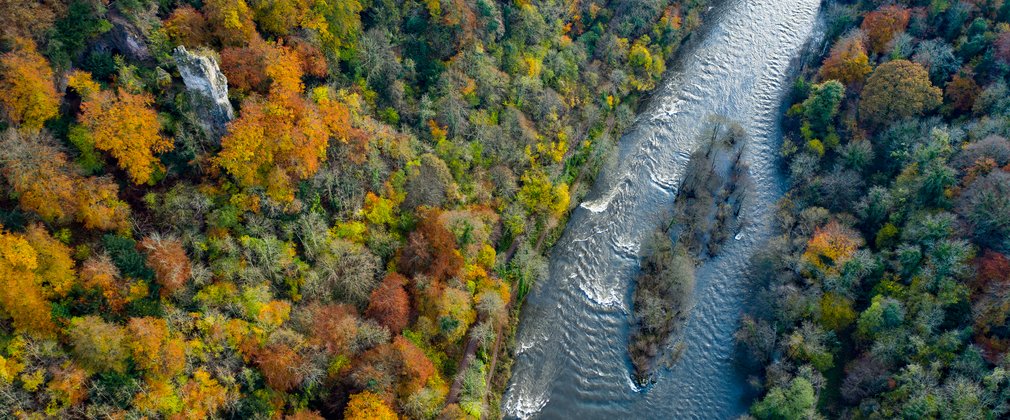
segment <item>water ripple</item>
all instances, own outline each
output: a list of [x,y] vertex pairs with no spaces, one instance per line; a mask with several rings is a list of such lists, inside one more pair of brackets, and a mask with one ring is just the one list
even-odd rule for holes
[[[778,124],[782,100],[790,85],[792,63],[815,30],[820,0],[726,0],[706,18],[706,28],[684,50],[650,105],[620,142],[617,159],[603,170],[588,198],[573,214],[565,233],[552,252],[548,279],[537,285],[527,298],[517,336],[517,355],[510,384],[502,403],[508,417],[580,418],[655,417],[658,412],[677,418],[733,418],[744,412],[744,384],[732,365],[733,339],[745,291],[741,285],[742,272],[753,248],[768,238],[772,207],[783,190],[774,166],[781,135]],[[645,392],[636,388],[630,379],[630,363],[626,352],[631,281],[636,272],[640,240],[667,217],[686,165],[697,144],[698,134],[712,115],[722,115],[741,123],[751,137],[744,152],[755,184],[744,205],[745,226],[738,240],[728,242],[721,254],[698,269],[695,296],[696,305],[685,327],[684,340],[687,346],[680,361]]]

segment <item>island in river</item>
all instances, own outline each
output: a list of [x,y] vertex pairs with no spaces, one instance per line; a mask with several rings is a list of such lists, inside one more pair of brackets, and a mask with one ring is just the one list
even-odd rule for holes
[[711,130],[707,130],[701,147],[692,154],[674,204],[671,222],[655,231],[642,243],[641,266],[633,295],[633,315],[628,348],[634,371],[634,378],[640,387],[651,383],[655,369],[664,361],[668,364],[675,362],[684,346],[677,336],[690,312],[695,280],[694,273],[696,266],[718,253],[725,241],[740,231],[741,223],[739,217],[744,195],[750,182],[747,165],[741,160],[746,136],[741,125],[713,118]]

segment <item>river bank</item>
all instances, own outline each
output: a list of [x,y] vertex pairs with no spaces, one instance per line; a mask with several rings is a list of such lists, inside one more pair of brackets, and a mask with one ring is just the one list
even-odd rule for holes
[[[814,31],[819,2],[812,1],[786,6],[772,2],[727,1],[718,5],[701,36],[684,49],[652,101],[623,139],[583,204],[573,212],[568,227],[550,255],[549,279],[536,287],[526,300],[516,338],[516,365],[502,408],[509,417],[522,417],[578,414],[593,417],[669,412],[673,407],[681,417],[710,416],[729,417],[742,413],[743,380],[733,373],[730,353],[741,295],[736,279],[749,254],[749,248],[764,238],[768,222],[768,207],[783,190],[776,174],[774,156],[780,139],[777,124],[782,99],[788,89],[793,62]],[[696,289],[700,304],[687,324],[685,335],[689,345],[681,363],[643,394],[631,382],[626,352],[629,282],[636,268],[640,240],[668,213],[703,121],[714,113],[740,120],[754,141],[745,154],[760,190],[745,202],[743,216],[748,221],[740,240],[730,242],[709,268],[699,273]]]

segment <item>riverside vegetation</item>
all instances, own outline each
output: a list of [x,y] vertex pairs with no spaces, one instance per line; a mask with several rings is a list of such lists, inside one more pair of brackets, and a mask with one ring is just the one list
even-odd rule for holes
[[699,25],[704,0],[663,1],[431,0],[0,0],[0,417],[436,418],[498,417],[498,399],[508,375],[516,303],[545,270],[544,254],[646,93],[655,87],[686,34]]
[[1010,1],[904,1],[842,1],[826,3],[829,46],[794,85],[782,153],[791,188],[776,212],[779,235],[754,257],[750,272],[756,297],[737,334],[743,362],[757,369],[751,381],[761,394],[749,410],[758,419],[809,418],[1000,418],[1010,414],[1010,331],[1006,328],[1010,306],[1010,104],[1006,77],[1010,74]]
[[736,124],[715,119],[699,149],[692,154],[674,202],[672,222],[652,233],[643,241],[641,269],[636,281],[632,305],[633,318],[629,342],[629,352],[634,369],[634,378],[641,387],[649,384],[657,367],[675,362],[686,343],[681,342],[677,336],[690,312],[695,282],[695,268],[706,260],[717,255],[718,251],[728,238],[735,235],[741,228],[739,217],[745,193],[750,183],[747,165],[743,163],[742,158],[746,137],[742,127]]

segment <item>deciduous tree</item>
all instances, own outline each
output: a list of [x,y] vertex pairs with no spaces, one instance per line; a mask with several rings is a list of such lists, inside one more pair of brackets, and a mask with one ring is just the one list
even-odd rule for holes
[[240,46],[249,42],[256,36],[256,29],[252,18],[253,14],[247,3],[243,0],[206,0],[202,10],[208,22],[210,32],[222,46]]
[[830,54],[825,60],[820,69],[819,73],[822,79],[832,79],[837,80],[850,87],[861,85],[868,74],[872,73],[872,68],[869,63],[867,54],[861,35],[857,34],[843,38],[836,42],[832,48]]
[[265,58],[265,74],[269,82],[269,92],[266,98],[254,96],[244,101],[241,116],[229,125],[228,133],[222,140],[222,151],[213,159],[216,164],[227,171],[241,187],[263,187],[271,198],[283,202],[290,202],[293,198],[292,183],[314,175],[325,157],[329,138],[342,136],[347,128],[325,117],[335,113],[334,109],[343,106],[331,99],[326,89],[313,96],[313,102],[302,97],[302,69],[297,54],[288,47],[273,45]]
[[53,73],[46,59],[37,52],[34,42],[26,39],[16,39],[15,49],[0,56],[0,106],[11,121],[25,129],[34,131],[40,129],[43,123],[57,115],[61,96],[56,90],[53,79]]
[[957,74],[948,82],[945,88],[945,96],[947,100],[953,108],[955,110],[962,113],[969,112],[973,109],[976,99],[981,92],[981,89],[970,74]]
[[457,274],[463,265],[463,259],[456,247],[455,236],[439,222],[439,211],[431,210],[424,215],[420,224],[410,235],[407,245],[403,248],[399,260],[399,266],[406,273],[413,275],[423,273],[436,280],[446,279]]
[[163,238],[159,235],[152,235],[141,241],[137,246],[147,254],[147,263],[155,272],[155,279],[161,287],[160,292],[162,296],[167,296],[184,287],[185,283],[190,278],[192,267],[180,240],[172,238]]
[[126,345],[126,336],[124,328],[114,324],[109,323],[94,315],[83,316],[71,319],[67,332],[76,358],[84,368],[94,372],[112,371],[121,373],[125,371],[129,351]]
[[[173,43],[191,48],[195,48],[209,44],[211,40],[210,34],[208,32],[208,24],[207,20],[201,12],[188,5],[185,4],[173,10],[171,14],[163,23],[164,29],[169,38]],[[231,81],[229,77],[229,85]]]
[[286,393],[301,383],[302,377],[299,368],[303,362],[302,356],[294,349],[283,343],[274,343],[260,350],[256,356],[256,362],[263,374],[268,385],[275,390]]
[[368,308],[364,314],[376,320],[382,325],[388,328],[393,335],[397,335],[406,327],[409,320],[409,297],[403,286],[407,281],[404,277],[396,273],[389,273],[376,289],[372,291]]
[[350,420],[396,420],[397,417],[395,413],[379,395],[369,391],[364,391],[360,393],[352,395],[344,411],[344,418]]
[[820,270],[828,272],[835,272],[854,255],[856,250],[864,243],[859,234],[835,221],[831,221],[823,227],[817,228],[813,236],[808,243],[806,250],[802,256],[803,260]]
[[79,121],[91,134],[96,149],[110,153],[136,184],[148,183],[156,171],[164,171],[163,166],[154,154],[170,151],[173,147],[172,140],[160,135],[160,124],[155,111],[151,106],[153,99],[149,94],[133,94],[121,88],[115,93],[105,90],[100,90],[91,80],[90,74],[78,71],[70,76],[70,86],[75,88],[83,99]]
[[859,110],[861,120],[874,128],[896,119],[920,115],[936,108],[941,103],[942,93],[940,89],[932,85],[926,71],[918,64],[903,60],[895,60],[881,65],[872,73],[862,93]]
[[0,231],[0,278],[7,280],[5,286],[0,288],[0,314],[11,318],[15,331],[28,333],[44,337],[54,332],[55,328],[51,318],[51,307],[39,285],[35,272],[39,267],[39,256],[28,240],[22,235]]
[[878,54],[886,52],[886,48],[895,35],[905,30],[908,25],[910,17],[910,11],[902,6],[896,5],[887,5],[875,11],[867,13],[864,17],[861,28],[867,35],[869,42],[869,47],[871,51]]

